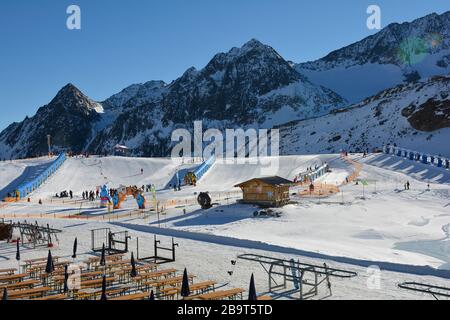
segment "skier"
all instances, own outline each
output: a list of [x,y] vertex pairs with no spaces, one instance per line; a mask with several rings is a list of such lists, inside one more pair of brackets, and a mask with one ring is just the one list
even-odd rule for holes
[[141,168],[141,175],[143,175],[143,168]]
[[70,199],[73,199],[73,194],[72,190],[69,191]]
[[407,190],[410,190],[410,183],[411,182],[407,181],[406,186],[407,186]]

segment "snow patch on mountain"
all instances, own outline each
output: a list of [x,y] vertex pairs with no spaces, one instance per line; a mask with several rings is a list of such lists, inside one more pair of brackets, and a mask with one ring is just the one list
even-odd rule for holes
[[[450,119],[448,109],[450,105],[449,95],[450,89],[450,76],[445,77],[434,77],[418,82],[405,84],[383,91],[376,95],[346,109],[336,111],[326,116],[302,121],[296,121],[280,127],[281,154],[332,153],[347,150],[364,151],[368,149],[380,148],[387,143],[396,144],[403,147],[446,156],[450,156],[448,145],[450,138],[450,126],[444,127],[436,127],[435,130],[425,131],[416,130],[412,125],[410,117],[416,112],[420,112],[425,107],[436,109],[427,111],[427,116],[434,111],[432,115],[441,121]],[[432,123],[437,125],[437,121],[433,119]]]

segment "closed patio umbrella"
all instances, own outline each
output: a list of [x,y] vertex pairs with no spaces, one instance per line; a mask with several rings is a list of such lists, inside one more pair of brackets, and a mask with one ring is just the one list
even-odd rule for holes
[[77,238],[75,238],[73,246],[73,253],[72,258],[75,259],[77,255]]
[[45,271],[47,274],[51,274],[54,270],[54,265],[52,255],[50,249],[48,252],[48,257],[46,266]]
[[149,300],[155,300],[154,292],[152,289],[150,295]]
[[190,295],[189,280],[188,275],[186,267],[184,270],[182,282],[181,292],[181,296],[183,297],[187,297]]
[[105,244],[103,243],[101,255],[100,264],[101,266],[105,266],[106,264],[105,249]]
[[103,275],[102,284],[102,292],[100,300],[102,301],[106,301],[107,300],[106,291],[106,277],[107,276]]
[[130,276],[133,278],[137,276],[136,264],[135,261],[133,251],[131,254],[131,264],[132,270],[131,268]]
[[20,239],[17,239],[16,256],[16,260],[19,261],[20,261]]
[[257,301],[257,297],[255,285],[254,279],[254,275],[252,274],[251,276],[249,290],[248,300],[251,301]]
[[2,301],[7,301],[8,299],[8,294],[6,286],[3,291],[3,294]]

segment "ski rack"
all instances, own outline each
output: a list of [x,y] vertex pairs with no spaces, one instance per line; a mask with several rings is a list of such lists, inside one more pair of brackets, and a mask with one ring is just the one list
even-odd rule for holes
[[[295,289],[291,293],[299,292],[301,301],[317,295],[319,286],[325,283],[330,292],[330,296],[332,295],[330,277],[343,278],[351,278],[357,276],[357,272],[348,271],[343,269],[329,268],[326,264],[318,265],[296,262],[292,260],[283,259],[253,254],[242,254],[236,258],[253,262],[257,262],[261,265],[268,275],[269,292],[273,293],[275,290],[287,288],[287,282],[294,283]],[[282,283],[278,284],[274,277],[275,276],[281,277]],[[324,277],[320,281],[319,277]]]
[[433,285],[429,284],[413,282],[405,282],[403,283],[397,284],[400,288],[412,291],[424,293],[432,295],[436,300],[440,300],[438,298],[439,296],[443,297],[450,298],[450,288]]

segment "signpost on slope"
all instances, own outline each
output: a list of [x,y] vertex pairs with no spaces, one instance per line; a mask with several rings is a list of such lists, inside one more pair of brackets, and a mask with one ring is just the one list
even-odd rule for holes
[[363,188],[363,199],[365,199],[365,186],[368,186],[369,185],[367,180],[365,179],[361,180],[361,181]]

